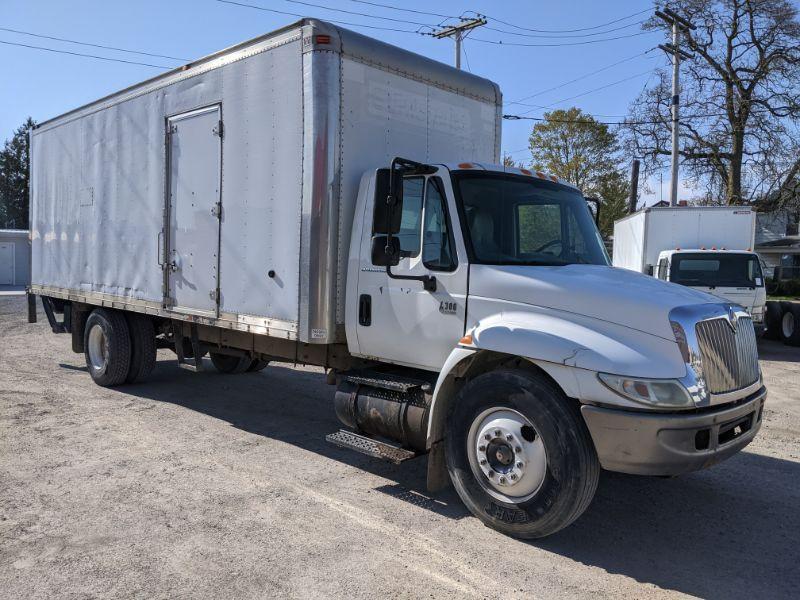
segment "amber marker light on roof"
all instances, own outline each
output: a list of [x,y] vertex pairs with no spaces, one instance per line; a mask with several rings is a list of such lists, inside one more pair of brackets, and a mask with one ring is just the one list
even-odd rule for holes
[[317,35],[315,38],[316,43],[319,44],[330,44],[332,38],[328,35]]
[[532,176],[532,172],[531,171],[527,169],[522,168],[521,167],[520,172],[525,175]]
[[466,163],[460,163],[458,164],[458,168],[463,169],[469,169],[473,168],[473,165],[474,164],[465,162]]

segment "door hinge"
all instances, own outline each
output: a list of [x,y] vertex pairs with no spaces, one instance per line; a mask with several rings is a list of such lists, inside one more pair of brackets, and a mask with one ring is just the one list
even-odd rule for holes
[[223,121],[219,119],[217,126],[213,128],[212,133],[222,138],[224,137],[224,128]]
[[177,125],[173,124],[169,124],[171,125],[168,125],[166,133],[169,134],[173,134],[177,132],[178,130]]
[[220,219],[222,214],[222,209],[221,202],[216,202],[212,207],[211,212],[212,216],[216,217],[216,218]]
[[213,301],[217,301],[218,297],[218,292],[217,290],[213,290],[209,292],[209,296]]

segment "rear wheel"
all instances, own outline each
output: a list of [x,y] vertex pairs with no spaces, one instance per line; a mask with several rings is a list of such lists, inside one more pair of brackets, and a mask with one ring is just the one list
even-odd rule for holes
[[95,309],[86,320],[84,336],[84,353],[89,372],[93,380],[99,385],[107,387],[118,385],[125,382],[130,367],[131,347],[131,340],[125,317],[117,311],[102,309]]
[[136,313],[125,313],[131,339],[131,354],[130,365],[126,381],[130,383],[143,380],[153,371],[156,363],[156,347],[155,332],[152,319]]
[[780,330],[781,338],[785,344],[793,346],[800,346],[800,305],[792,303],[786,302],[782,303],[783,313],[781,320],[781,326]]
[[489,526],[509,535],[522,538],[535,538],[547,536],[567,526],[580,516],[590,504],[597,486],[600,468],[591,438],[577,407],[564,394],[545,378],[523,371],[502,370],[481,375],[467,384],[459,394],[447,423],[446,456],[448,470],[459,496],[472,513]]
[[248,356],[235,356],[211,352],[210,355],[212,362],[217,370],[221,373],[228,374],[237,374],[246,372],[250,366],[252,361]]
[[247,369],[247,372],[257,372],[263,370],[267,365],[268,367],[269,362],[264,360],[258,359],[253,359],[251,363]]

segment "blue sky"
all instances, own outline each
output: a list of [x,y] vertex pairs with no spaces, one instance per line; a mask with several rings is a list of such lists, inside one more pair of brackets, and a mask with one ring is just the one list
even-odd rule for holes
[[[477,0],[471,2],[402,0],[373,0],[378,3],[444,15],[460,15],[472,10],[489,15],[489,26],[476,31],[465,41],[461,67],[498,82],[503,91],[507,113],[541,116],[546,109],[511,103],[517,101],[553,108],[576,106],[607,121],[617,121],[646,84],[654,84],[653,68],[667,64],[661,50],[643,54],[664,40],[659,32],[642,32],[637,22],[647,17],[652,6],[651,0],[566,0],[558,2],[489,1]],[[180,58],[193,59],[292,22],[296,17],[227,4],[212,0],[106,0],[3,0],[0,22],[0,41],[174,67],[181,61],[76,45],[7,31],[9,29]],[[6,138],[29,115],[41,121],[163,71],[157,68],[98,60],[0,43],[0,61],[7,73],[5,87],[0,96],[0,138]],[[306,0],[331,10],[285,0],[238,0],[271,9],[349,23],[344,26],[452,65],[454,42],[411,33],[359,27],[353,23],[410,31],[443,21],[441,16],[393,10],[353,0]],[[532,121],[503,121],[503,150],[518,159],[528,160],[527,141]],[[512,46],[507,44],[562,44],[624,36],[624,38],[589,44],[549,46]],[[597,26],[642,11],[646,12],[598,29],[564,32]],[[387,18],[381,19],[336,11],[348,11]],[[650,201],[659,197],[657,180]],[[668,178],[664,175],[664,195],[668,194]],[[478,40],[504,41],[505,46]],[[532,32],[528,30],[554,31],[559,33]]]

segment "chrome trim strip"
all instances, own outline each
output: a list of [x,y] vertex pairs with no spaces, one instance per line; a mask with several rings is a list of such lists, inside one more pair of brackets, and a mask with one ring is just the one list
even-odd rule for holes
[[162,307],[161,302],[113,295],[97,292],[86,292],[32,284],[29,288],[30,293],[93,305],[137,312],[160,317],[257,334],[294,341],[297,341],[297,323],[278,319],[221,312],[219,318],[175,312]]

